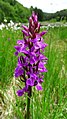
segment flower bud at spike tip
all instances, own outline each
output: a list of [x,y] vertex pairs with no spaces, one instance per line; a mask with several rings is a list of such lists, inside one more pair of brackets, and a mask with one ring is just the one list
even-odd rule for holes
[[44,43],[44,39],[41,37],[48,32],[46,31],[44,31],[40,32],[40,23],[38,22],[38,18],[36,14],[34,13],[36,12],[33,12],[31,17],[29,19],[29,25],[28,27],[24,25],[22,25],[23,29],[22,31],[23,35],[23,40],[18,40],[17,42],[17,46],[15,46],[16,51],[15,54],[17,56],[18,56],[17,68],[16,66],[15,71],[15,75],[16,79],[18,77],[20,77],[21,81],[23,82],[25,86],[21,89],[17,91],[17,95],[20,96],[24,96],[22,95],[26,92],[27,93],[29,93],[29,87],[36,87],[37,90],[42,90],[42,84],[44,81],[43,79],[44,77],[42,73],[45,72],[47,72],[47,70],[45,66],[44,66],[47,62],[48,58],[45,56],[44,56],[43,52],[47,45],[48,44]]

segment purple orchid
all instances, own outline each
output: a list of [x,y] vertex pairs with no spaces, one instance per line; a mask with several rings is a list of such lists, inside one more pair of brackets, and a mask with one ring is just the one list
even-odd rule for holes
[[[22,26],[24,30],[22,30],[23,34],[23,40],[18,40],[17,42],[17,46],[15,46],[16,51],[15,54],[17,56],[18,56],[18,61],[17,66],[15,70],[15,77],[21,77],[23,82],[25,83],[25,87],[17,91],[17,95],[20,96],[22,96],[25,92],[29,92],[29,87],[31,87],[35,86],[37,90],[42,90],[42,86],[41,84],[43,81],[43,76],[42,72],[47,72],[47,70],[45,66],[44,66],[47,62],[47,56],[46,58],[43,54],[44,49],[47,45],[48,44],[44,43],[44,39],[41,37],[45,34],[46,34],[47,31],[44,31],[40,33],[39,34],[40,30],[40,23],[38,23],[38,19],[36,14],[33,12],[31,17],[29,19],[29,27],[22,25],[24,26]],[[19,56],[17,55],[19,54]]]

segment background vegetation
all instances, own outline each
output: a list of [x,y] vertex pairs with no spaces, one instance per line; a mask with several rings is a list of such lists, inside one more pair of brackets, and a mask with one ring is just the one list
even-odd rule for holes
[[4,22],[4,18],[8,20],[7,21],[8,23],[11,19],[13,22],[27,22],[29,17],[31,14],[30,9],[26,8],[15,0],[0,0],[0,22]]
[[30,9],[29,7],[29,9],[25,7],[15,0],[0,0],[0,23],[5,21],[4,20],[4,19],[8,19],[7,20],[8,23],[11,19],[13,22],[28,22],[28,19],[31,14],[32,11],[35,11],[38,15],[39,22],[40,21],[45,21],[52,20],[52,22],[55,21],[55,22],[58,21],[63,21],[63,20],[67,21],[67,9],[59,11],[55,13],[46,13],[42,11],[43,10],[36,8],[38,7],[33,8],[32,5]]

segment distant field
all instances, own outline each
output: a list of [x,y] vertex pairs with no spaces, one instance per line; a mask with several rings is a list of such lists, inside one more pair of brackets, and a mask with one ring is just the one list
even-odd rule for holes
[[[67,56],[67,27],[55,27],[53,28],[49,28],[47,33],[48,34],[44,35],[44,40],[47,44],[48,42],[48,47],[45,49],[44,54],[48,57],[48,61],[46,66],[48,70],[48,72],[44,74],[44,80],[43,87],[43,91],[37,93],[35,89],[32,90],[34,91],[33,96],[31,100],[31,119],[67,119],[67,101],[66,97],[67,93]],[[15,31],[10,29],[6,30],[7,29],[2,29],[4,30],[0,30],[0,95],[1,99],[0,104],[1,109],[0,110],[0,117],[4,109],[3,119],[15,119],[13,118],[20,119],[24,119],[25,112],[26,108],[26,95],[22,96],[24,97],[18,98],[14,93],[14,97],[12,97],[12,101],[8,100],[5,95],[7,95],[8,98],[8,96],[10,92],[7,92],[8,89],[10,91],[11,88],[14,75],[14,70],[16,66],[17,62],[17,59],[15,55],[14,54],[15,51],[14,46],[16,45],[16,41],[19,39],[23,39],[23,36],[21,31],[19,30]],[[11,113],[6,114],[5,112],[8,106],[12,109]],[[15,85],[15,87],[13,87],[13,91],[15,91],[18,87],[18,85]],[[2,107],[2,102],[3,100],[4,108],[2,108]],[[42,28],[42,30],[45,30],[45,28]],[[7,102],[9,103],[7,106]],[[7,87],[11,86],[10,87],[10,88]],[[9,106],[10,104],[11,106],[11,107]]]

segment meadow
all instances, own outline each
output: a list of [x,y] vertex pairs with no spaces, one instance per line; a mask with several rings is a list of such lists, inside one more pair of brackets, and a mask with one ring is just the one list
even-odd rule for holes
[[[43,86],[43,91],[36,91],[34,87],[33,90],[31,101],[31,105],[30,108],[31,118],[29,119],[67,119],[67,79],[67,39],[67,27],[55,27],[53,28],[49,28],[47,33],[48,34],[44,35],[44,40],[48,45],[49,46],[45,49],[44,54],[48,57],[48,61],[46,65],[48,72],[44,74],[44,83],[42,84]],[[15,51],[14,46],[16,45],[16,41],[19,39],[23,39],[23,36],[21,30],[5,29],[5,28],[2,30],[0,30],[0,118],[3,119],[25,119],[26,107],[27,100],[27,96],[26,94],[21,97],[18,97],[16,94],[16,90],[19,89],[20,84],[22,87],[23,85],[19,80],[14,78],[14,70],[17,64],[17,58],[14,54]],[[45,30],[45,28],[43,28],[40,30]]]

